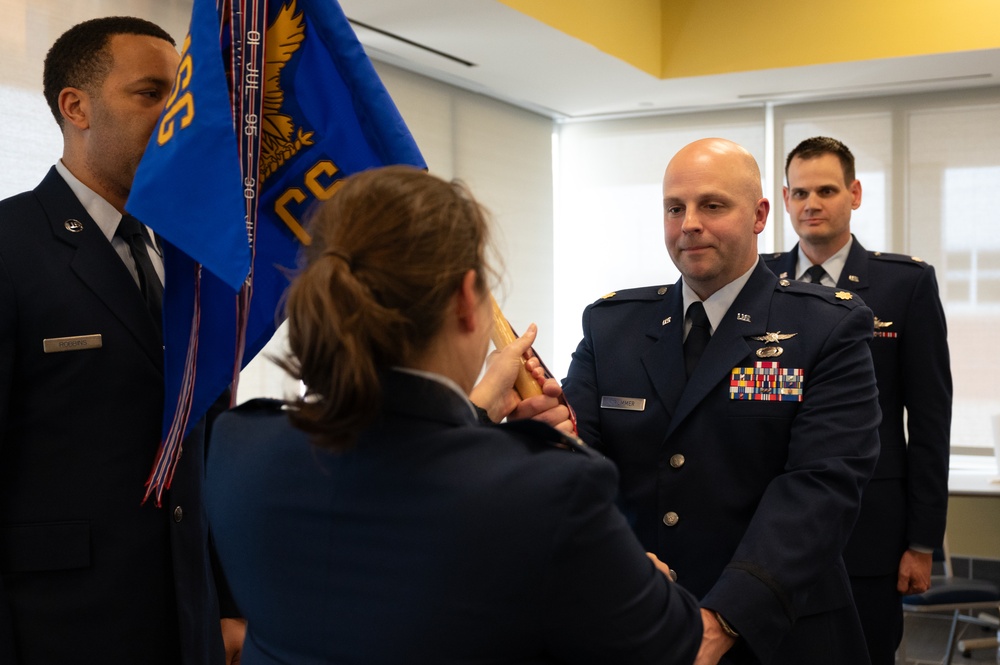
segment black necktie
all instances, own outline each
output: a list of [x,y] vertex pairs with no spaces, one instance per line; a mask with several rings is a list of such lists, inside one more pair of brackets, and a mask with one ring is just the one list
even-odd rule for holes
[[816,264],[807,269],[804,274],[804,277],[809,278],[804,281],[820,284],[822,277],[827,273],[821,265]]
[[711,326],[702,302],[694,302],[688,307],[687,316],[692,325],[683,346],[684,353],[686,374],[690,378],[711,338]]
[[139,286],[150,314],[159,329],[161,325],[162,299],[163,288],[150,258],[145,241],[146,231],[143,225],[135,218],[126,214],[122,218],[116,231],[116,235],[123,239],[128,245],[132,256],[135,262],[139,280]]

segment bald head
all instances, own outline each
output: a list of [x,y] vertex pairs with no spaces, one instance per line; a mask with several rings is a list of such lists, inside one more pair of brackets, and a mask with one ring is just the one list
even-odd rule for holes
[[755,202],[763,196],[761,185],[760,171],[756,161],[750,152],[740,145],[727,139],[715,138],[706,138],[690,143],[677,152],[668,164],[665,175],[665,181],[673,173],[704,171],[726,176],[730,180],[735,193],[741,193]]
[[752,155],[742,146],[724,139],[710,138],[694,142],[681,149],[669,162],[663,179],[664,227],[666,244],[672,259],[686,282],[703,300],[748,271],[757,260],[757,236],[765,227],[770,202],[763,198],[759,169]]

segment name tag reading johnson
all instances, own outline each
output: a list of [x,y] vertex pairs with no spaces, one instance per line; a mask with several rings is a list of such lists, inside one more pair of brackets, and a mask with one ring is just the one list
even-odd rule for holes
[[602,396],[600,405],[602,409],[616,409],[621,410],[644,411],[646,399],[642,398],[629,397],[609,396]]
[[102,348],[102,338],[101,334],[86,335],[43,339],[43,347],[44,353],[53,353],[94,349]]

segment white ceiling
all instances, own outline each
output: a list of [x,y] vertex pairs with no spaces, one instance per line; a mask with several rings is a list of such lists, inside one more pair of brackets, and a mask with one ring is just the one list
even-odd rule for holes
[[781,69],[666,80],[658,79],[587,44],[493,0],[339,0],[369,57],[520,106],[560,120],[586,119],[704,108],[843,97],[1000,85],[1000,49]]

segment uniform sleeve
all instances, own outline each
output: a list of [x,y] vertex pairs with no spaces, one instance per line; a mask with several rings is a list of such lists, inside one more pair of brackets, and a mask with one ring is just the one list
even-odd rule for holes
[[[7,444],[8,421],[13,380],[14,364],[16,356],[16,306],[13,291],[13,286],[2,255],[0,253],[0,452]],[[0,577],[0,662],[15,663],[14,650],[13,619],[11,615],[2,577]],[[0,542],[0,549],[5,545]]]
[[933,268],[928,266],[921,273],[908,308],[909,325],[901,339],[901,385],[907,417],[907,543],[931,547],[941,546],[944,535],[948,497],[948,478],[952,405],[952,383],[945,317]]
[[697,600],[681,587],[669,581],[653,565],[614,504],[618,475],[609,461],[592,456],[570,483],[565,511],[558,522],[546,590],[548,651],[561,662],[606,664],[611,663],[662,663],[666,665],[692,664],[701,640],[702,628]]
[[563,382],[563,390],[567,400],[576,413],[578,436],[586,443],[597,450],[603,450],[600,429],[598,407],[599,401],[595,365],[594,349],[590,326],[592,306],[588,306],[583,312],[583,338],[573,354],[567,377]]
[[702,606],[719,611],[736,629],[761,661],[767,662],[798,616],[833,608],[818,606],[815,599],[840,597],[832,590],[815,588],[818,579],[827,584],[847,583],[827,574],[836,566],[858,515],[862,491],[874,469],[878,453],[878,426],[881,417],[869,345],[874,321],[870,309],[856,306],[832,329],[806,379],[802,405],[791,426],[788,455],[784,470],[770,482],[729,565],[703,599]]

